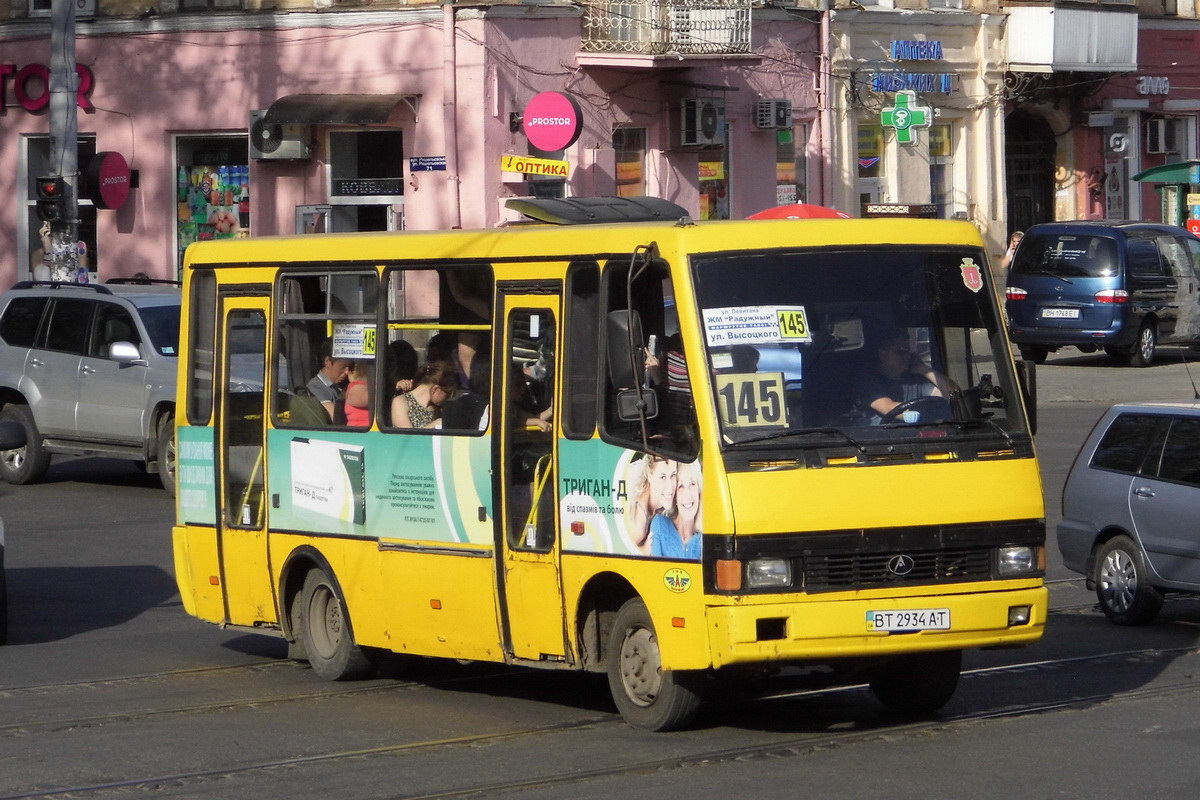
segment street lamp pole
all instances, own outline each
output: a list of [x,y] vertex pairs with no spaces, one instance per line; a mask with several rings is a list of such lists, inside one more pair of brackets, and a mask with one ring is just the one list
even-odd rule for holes
[[75,36],[76,0],[52,0],[51,16],[50,101],[51,164],[53,174],[63,176],[65,192],[62,201],[63,214],[61,218],[51,223],[52,250],[51,254],[51,276],[53,280],[76,281],[80,278],[78,244],[79,215],[78,208],[78,140],[76,99],[78,80],[76,71]]

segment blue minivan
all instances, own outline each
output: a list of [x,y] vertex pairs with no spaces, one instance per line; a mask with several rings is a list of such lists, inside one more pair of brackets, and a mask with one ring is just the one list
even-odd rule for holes
[[1025,358],[1041,364],[1048,353],[1068,345],[1090,353],[1102,348],[1108,355],[1134,366],[1149,366],[1159,343],[1200,345],[1200,239],[1181,227],[1141,222],[1074,221],[1038,224],[1029,229],[1020,243],[1007,276],[1006,303],[1010,337]]

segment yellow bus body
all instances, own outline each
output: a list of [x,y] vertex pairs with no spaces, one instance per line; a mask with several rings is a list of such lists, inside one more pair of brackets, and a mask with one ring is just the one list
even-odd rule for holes
[[[212,622],[297,635],[289,606],[302,578],[288,572],[297,560],[324,568],[336,578],[357,646],[421,655],[597,670],[604,668],[605,621],[625,597],[639,597],[650,612],[664,670],[689,671],[744,665],[867,657],[1034,642],[1043,632],[1048,601],[1040,572],[1018,577],[806,591],[714,591],[715,560],[696,563],[610,552],[578,552],[567,547],[594,530],[591,522],[572,520],[561,497],[556,503],[558,536],[546,551],[506,544],[500,502],[514,503],[513,489],[491,472],[503,454],[470,468],[487,472],[495,488],[491,507],[462,504],[462,531],[481,524],[497,531],[492,541],[431,542],[400,524],[372,535],[354,533],[348,521],[322,531],[316,518],[292,511],[308,530],[273,527],[274,516],[288,501],[287,465],[274,463],[278,454],[307,443],[263,408],[259,463],[247,469],[247,488],[228,489],[226,472],[256,440],[224,430],[214,420],[232,418],[225,334],[241,324],[264,325],[264,403],[279,395],[281,275],[372,273],[386,281],[390,268],[465,263],[490,265],[495,286],[494,357],[500,353],[505,310],[527,301],[500,299],[500,289],[520,296],[520,285],[563,281],[568,265],[595,259],[602,275],[648,242],[670,268],[680,335],[689,347],[689,363],[705,345],[701,311],[688,264],[704,254],[862,248],[980,248],[978,232],[966,222],[880,219],[517,227],[506,230],[298,236],[198,243],[187,250],[181,354],[178,409],[197,407],[197,376],[205,375],[196,331],[213,331],[211,412],[179,415],[180,487],[173,541],[177,581],[187,613]],[[724,468],[723,430],[713,393],[693,368],[693,398],[703,472],[704,539],[720,534],[729,548],[761,538],[814,533],[987,525],[1017,521],[1044,524],[1042,488],[1031,442],[1020,453],[1003,444],[963,459],[953,447],[929,449],[909,463],[842,463],[833,457],[820,469],[807,468],[791,454],[774,463],[731,471]],[[868,630],[870,612],[948,608],[952,628],[898,634]],[[368,461],[405,441],[448,439],[385,430],[379,408],[368,432],[338,431],[338,443],[362,436]],[[560,295],[547,294],[544,320],[559,324],[571,314],[560,283]],[[477,454],[503,450],[495,418]],[[212,282],[216,305],[195,303],[201,273]],[[366,516],[370,520],[384,491],[367,477]],[[563,460],[562,409],[554,405],[555,459]],[[569,446],[602,449],[607,439],[595,430]],[[1025,620],[1013,625],[1012,608],[1027,607]],[[262,492],[258,506],[234,497]],[[243,427],[257,419],[252,412],[236,418]],[[391,326],[421,332],[409,319]],[[260,298],[244,308],[240,299],[248,293]],[[558,608],[546,608],[546,598],[558,596]],[[217,310],[215,321],[193,318]]]

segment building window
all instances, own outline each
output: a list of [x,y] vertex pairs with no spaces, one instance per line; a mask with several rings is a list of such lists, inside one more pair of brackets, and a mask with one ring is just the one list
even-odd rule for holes
[[776,132],[776,201],[778,205],[784,205],[807,202],[807,159],[808,124],[800,124],[791,129],[780,130]]
[[950,123],[932,125],[929,130],[929,153],[931,200],[938,208],[938,216],[942,218],[951,218],[955,212],[953,195],[954,177],[953,142],[953,127]]
[[250,180],[247,139],[245,135],[235,136],[181,136],[176,140],[177,234],[177,267],[182,268],[183,256],[187,246],[196,241],[248,236],[250,232],[249,200]]
[[643,196],[647,194],[645,178],[646,146],[646,128],[622,128],[613,131],[613,147],[615,152],[616,190],[617,195],[622,197]]
[[869,203],[880,202],[882,169],[883,142],[884,141],[882,127],[878,125],[859,125],[857,133],[858,169],[858,188],[860,205],[864,206]]
[[718,143],[699,150],[699,216],[701,220],[730,218],[730,178],[729,147],[731,122],[725,121],[719,126]]

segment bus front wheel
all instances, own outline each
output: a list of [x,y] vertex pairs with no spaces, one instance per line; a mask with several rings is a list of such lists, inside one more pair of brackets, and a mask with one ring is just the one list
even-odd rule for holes
[[314,673],[327,680],[354,680],[364,677],[371,669],[371,662],[365,651],[354,643],[352,631],[340,589],[330,575],[320,568],[309,571],[305,579],[300,600],[300,629],[305,653]]
[[627,723],[635,727],[655,731],[677,730],[689,724],[701,705],[704,673],[664,670],[661,665],[661,653],[652,620],[643,601],[637,597],[624,603],[616,615],[611,632],[607,656],[607,672],[610,689],[618,710]]
[[938,710],[950,700],[956,690],[961,670],[962,650],[949,650],[906,654],[889,659],[875,670],[869,683],[872,692],[880,703],[891,712],[905,716],[923,716]]

